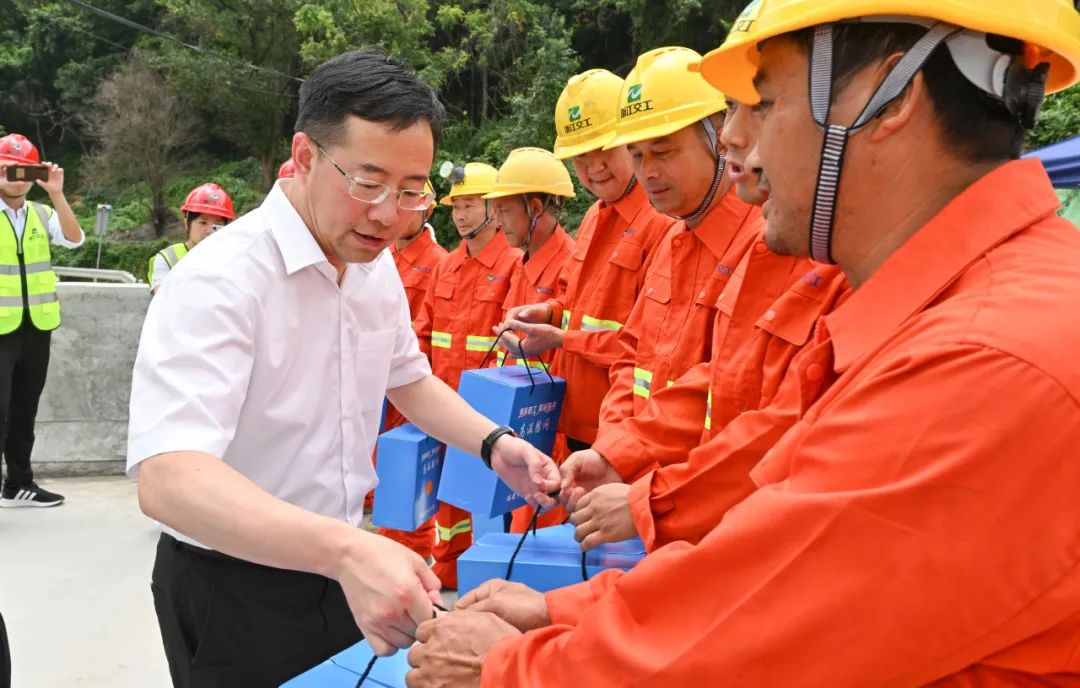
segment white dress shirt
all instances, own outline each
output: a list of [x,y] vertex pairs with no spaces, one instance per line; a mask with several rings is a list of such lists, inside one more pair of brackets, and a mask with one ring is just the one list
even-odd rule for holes
[[[14,229],[20,244],[25,230],[27,215],[31,210],[28,202],[24,202],[21,208],[17,210],[12,209],[4,200],[0,198],[0,208],[4,213]],[[47,229],[53,244],[68,248],[77,248],[83,243],[85,236],[80,228],[80,239],[75,242],[69,241],[64,235],[57,213],[54,209],[48,218]]]
[[[432,373],[410,326],[408,304],[392,258],[385,251],[373,263],[349,265],[339,288],[336,273],[285,195],[280,181],[260,207],[202,242],[176,265],[151,303],[143,329],[132,381],[127,466],[128,476],[137,478],[140,461],[165,452],[198,451],[217,457],[277,497],[305,509],[359,526],[365,497],[377,482],[372,460],[385,391],[417,381]],[[171,535],[198,544],[169,529]]]

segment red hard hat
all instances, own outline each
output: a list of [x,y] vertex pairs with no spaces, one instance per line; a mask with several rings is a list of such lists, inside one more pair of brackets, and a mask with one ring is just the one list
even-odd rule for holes
[[281,165],[278,172],[278,179],[290,179],[295,176],[296,166],[295,162],[291,157]]
[[232,199],[217,183],[206,183],[192,190],[187,197],[181,211],[187,213],[207,214],[221,216],[231,220],[235,219],[235,214]]
[[18,164],[40,164],[40,155],[35,146],[25,137],[19,134],[10,134],[0,138],[0,161],[11,162]]

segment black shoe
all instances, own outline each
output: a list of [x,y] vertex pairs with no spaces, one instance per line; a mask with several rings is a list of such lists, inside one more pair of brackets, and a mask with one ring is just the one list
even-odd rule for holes
[[32,482],[22,487],[11,487],[5,484],[0,494],[0,508],[27,507],[51,507],[61,505],[64,501],[64,497],[40,488],[36,483]]

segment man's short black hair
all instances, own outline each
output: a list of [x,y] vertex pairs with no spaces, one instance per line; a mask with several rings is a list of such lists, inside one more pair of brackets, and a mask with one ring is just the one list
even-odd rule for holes
[[[922,70],[928,92],[942,127],[943,138],[954,152],[972,163],[1004,161],[1018,158],[1022,150],[1024,130],[1016,116],[1010,113],[1003,103],[974,85],[958,69],[946,45],[942,44],[936,48]],[[833,61],[834,97],[861,70],[894,54],[907,52],[926,32],[926,28],[914,23],[834,23]],[[814,27],[792,34],[796,41],[809,53],[814,41]]]
[[421,120],[429,123],[436,147],[445,119],[445,110],[432,88],[420,79],[414,71],[378,48],[369,47],[339,55],[323,63],[313,71],[300,87],[299,110],[295,131],[306,133],[324,146],[342,143],[346,118],[351,114],[368,121],[389,124],[394,131],[405,130]]

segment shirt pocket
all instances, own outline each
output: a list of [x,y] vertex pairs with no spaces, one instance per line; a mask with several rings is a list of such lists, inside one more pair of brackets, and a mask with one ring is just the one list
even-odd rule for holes
[[640,269],[643,263],[644,257],[644,249],[638,244],[624,241],[618,244],[609,258],[609,263],[616,267],[631,271],[636,271]]

